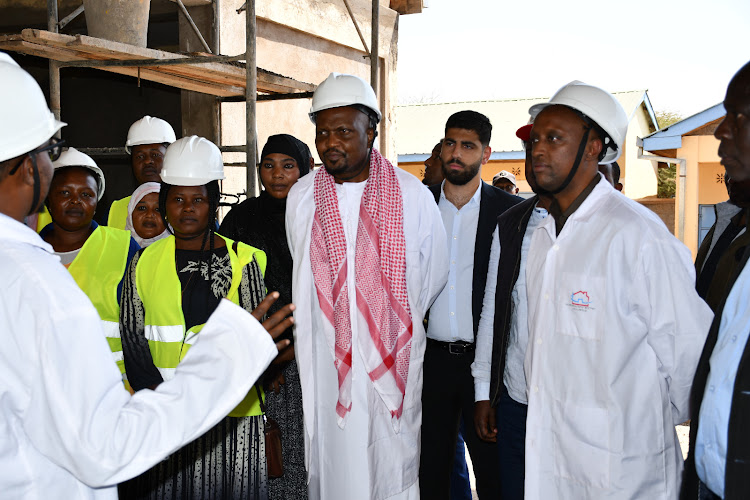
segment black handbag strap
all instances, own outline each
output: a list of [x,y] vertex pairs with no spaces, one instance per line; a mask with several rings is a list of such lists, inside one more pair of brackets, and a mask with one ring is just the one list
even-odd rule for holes
[[255,384],[254,386],[258,396],[261,410],[265,420],[265,415],[267,411],[265,403],[261,392],[259,386],[259,384]]

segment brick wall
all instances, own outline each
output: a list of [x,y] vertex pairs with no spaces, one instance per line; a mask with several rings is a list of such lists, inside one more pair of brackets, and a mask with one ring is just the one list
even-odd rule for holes
[[653,211],[659,216],[673,235],[675,234],[675,198],[658,198],[654,196],[634,200]]

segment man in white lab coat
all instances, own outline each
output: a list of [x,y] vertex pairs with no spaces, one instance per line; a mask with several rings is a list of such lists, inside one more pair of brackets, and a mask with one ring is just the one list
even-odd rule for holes
[[426,341],[423,316],[446,282],[448,269],[445,230],[433,197],[415,176],[392,166],[373,146],[380,113],[375,95],[368,83],[356,76],[333,73],[316,89],[310,114],[316,128],[316,147],[325,167],[300,179],[288,193],[286,229],[294,263],[292,288],[296,309],[295,343],[303,395],[306,462],[310,500],[418,499],[419,442],[421,419],[422,367]]
[[526,499],[672,499],[677,497],[683,460],[674,427],[687,419],[689,390],[712,314],[693,289],[694,275],[690,252],[668,232],[665,226],[652,212],[620,194],[598,173],[597,164],[615,161],[622,150],[629,119],[615,97],[600,88],[574,81],[560,89],[548,103],[532,106],[532,167],[539,186],[554,195],[548,216],[534,231],[526,269],[529,316],[529,340],[525,363],[528,401],[525,492]]
[[[191,349],[172,380],[131,397],[122,384],[121,374],[114,364],[95,308],[52,252],[52,247],[23,223],[25,217],[39,210],[48,191],[53,171],[51,160],[58,156],[62,145],[53,137],[65,124],[54,118],[37,83],[7,55],[0,52],[0,234],[0,275],[3,281],[0,290],[0,374],[0,495],[4,498],[87,499],[117,499],[117,484],[142,472],[208,430],[240,402],[278,351],[264,327],[275,337],[291,324],[289,306],[261,325],[242,309],[224,300],[204,328],[199,342]],[[273,300],[269,299],[253,313],[259,319]]]

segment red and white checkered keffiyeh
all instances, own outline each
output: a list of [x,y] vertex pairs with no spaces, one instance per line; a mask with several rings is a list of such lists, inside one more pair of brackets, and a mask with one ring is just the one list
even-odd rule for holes
[[[406,285],[406,249],[403,225],[403,199],[394,168],[377,150],[372,149],[369,176],[361,201],[355,251],[355,275],[357,308],[368,325],[369,335],[360,335],[359,345],[367,371],[376,389],[395,418],[401,417],[409,367],[411,343],[413,329]],[[352,330],[347,277],[346,237],[339,210],[334,178],[323,168],[315,174],[314,189],[315,214],[311,232],[310,254],[312,270],[318,298],[325,318],[333,327],[335,335],[334,359],[338,374],[339,393],[336,409],[340,427],[351,408]]]

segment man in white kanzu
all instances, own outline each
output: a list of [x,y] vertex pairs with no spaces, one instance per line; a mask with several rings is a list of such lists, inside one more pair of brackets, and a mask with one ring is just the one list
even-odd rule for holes
[[[283,319],[294,307],[287,306],[261,325],[250,314],[225,299],[201,331],[201,338],[181,363],[173,379],[160,385],[155,391],[145,390],[133,396],[125,389],[120,372],[114,363],[97,311],[47,244],[23,222],[26,215],[38,212],[48,192],[53,172],[52,161],[59,156],[62,144],[53,137],[65,124],[54,118],[36,81],[6,54],[0,54],[0,166],[0,275],[4,281],[0,294],[0,373],[0,495],[4,498],[65,499],[117,499],[116,484],[136,476],[208,430],[238,404],[279,351],[265,329],[275,338],[291,325],[291,319]],[[260,319],[273,300],[268,298],[252,314]]]
[[574,81],[560,89],[549,102],[531,107],[532,170],[540,187],[553,195],[548,217],[534,230],[526,268],[529,332],[525,363],[528,403],[525,466],[525,499],[677,499],[683,461],[674,425],[687,421],[689,390],[713,313],[694,290],[694,271],[689,250],[672,236],[654,213],[617,192],[598,172],[598,164],[614,162],[621,154],[629,120],[618,100],[602,89]]
[[294,262],[292,290],[295,303],[295,343],[303,395],[306,462],[310,500],[385,499],[418,499],[419,440],[421,420],[422,367],[426,341],[422,317],[446,282],[448,269],[443,223],[431,193],[413,175],[394,167],[373,147],[381,115],[374,92],[364,80],[356,76],[333,73],[315,91],[310,116],[316,127],[316,147],[325,167],[300,179],[290,192],[287,203],[286,230]]

